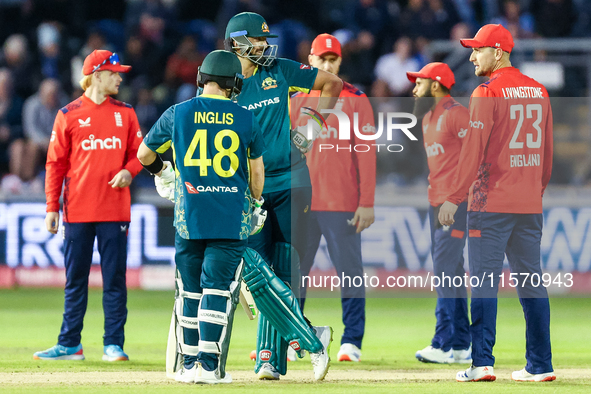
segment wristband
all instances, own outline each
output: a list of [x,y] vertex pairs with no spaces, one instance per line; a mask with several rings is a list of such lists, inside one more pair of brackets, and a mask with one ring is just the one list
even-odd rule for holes
[[156,158],[153,163],[152,163],[148,165],[142,165],[145,169],[153,175],[154,175],[160,172],[164,168],[164,164],[160,156],[158,155],[157,154]]
[[253,201],[255,208],[261,208],[264,203],[264,199],[261,195],[260,200],[253,198]]

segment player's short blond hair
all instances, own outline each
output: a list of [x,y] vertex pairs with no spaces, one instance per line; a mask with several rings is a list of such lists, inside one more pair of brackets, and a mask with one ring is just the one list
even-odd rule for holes
[[86,91],[88,87],[92,84],[92,78],[93,74],[89,74],[91,75],[85,75],[79,82],[80,86],[82,89],[82,90]]

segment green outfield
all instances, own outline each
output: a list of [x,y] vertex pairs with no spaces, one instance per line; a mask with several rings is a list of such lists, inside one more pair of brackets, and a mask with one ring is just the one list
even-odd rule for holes
[[125,350],[130,356],[131,362],[114,364],[101,361],[103,320],[100,291],[92,290],[82,338],[86,360],[79,362],[52,362],[34,361],[31,354],[56,344],[63,308],[63,292],[56,289],[21,289],[17,290],[0,290],[0,392],[105,392],[169,392],[180,393],[202,391],[256,392],[270,388],[275,392],[300,392],[340,393],[355,390],[359,392],[412,392],[459,393],[486,390],[490,393],[505,392],[591,392],[591,298],[552,298],[552,342],[555,368],[559,379],[550,383],[518,383],[510,380],[510,371],[523,368],[525,347],[524,319],[517,299],[500,299],[497,344],[495,348],[497,381],[490,383],[456,383],[454,375],[463,366],[422,364],[414,359],[415,351],[428,345],[434,330],[434,299],[420,298],[384,298],[367,300],[367,319],[362,362],[357,364],[335,362],[343,327],[340,321],[340,303],[338,299],[312,299],[307,304],[307,316],[317,325],[331,324],[335,329],[335,341],[331,352],[333,364],[325,382],[314,382],[309,357],[289,365],[290,373],[279,382],[260,382],[255,379],[248,353],[255,348],[256,322],[247,320],[240,307],[237,312],[227,370],[234,375],[235,383],[218,387],[182,385],[166,379],[164,355],[172,305],[172,292],[130,291],[129,296]]

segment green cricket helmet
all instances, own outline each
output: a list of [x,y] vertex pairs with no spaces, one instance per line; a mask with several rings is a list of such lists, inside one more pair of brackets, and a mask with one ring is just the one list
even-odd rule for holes
[[231,98],[233,99],[240,94],[243,83],[242,67],[238,57],[234,53],[223,50],[215,50],[207,55],[198,70],[197,79],[197,84],[201,89],[207,82],[215,82],[223,89],[231,89]]
[[[225,35],[226,50],[231,50],[239,56],[247,58],[256,64],[263,66],[270,66],[276,57],[278,48],[277,45],[270,45],[267,43],[254,45],[249,39],[249,37],[255,37],[274,38],[278,35],[271,34],[268,26],[265,20],[261,15],[250,12],[243,12],[232,17],[228,23]],[[264,46],[260,54],[253,53],[256,47]]]

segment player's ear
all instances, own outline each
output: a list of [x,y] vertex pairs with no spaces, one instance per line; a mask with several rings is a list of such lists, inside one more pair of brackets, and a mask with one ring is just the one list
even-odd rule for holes
[[497,61],[502,59],[503,54],[503,50],[499,48],[495,48],[495,58]]
[[433,81],[430,87],[431,95],[434,96],[436,92],[440,89],[440,82],[436,81]]

